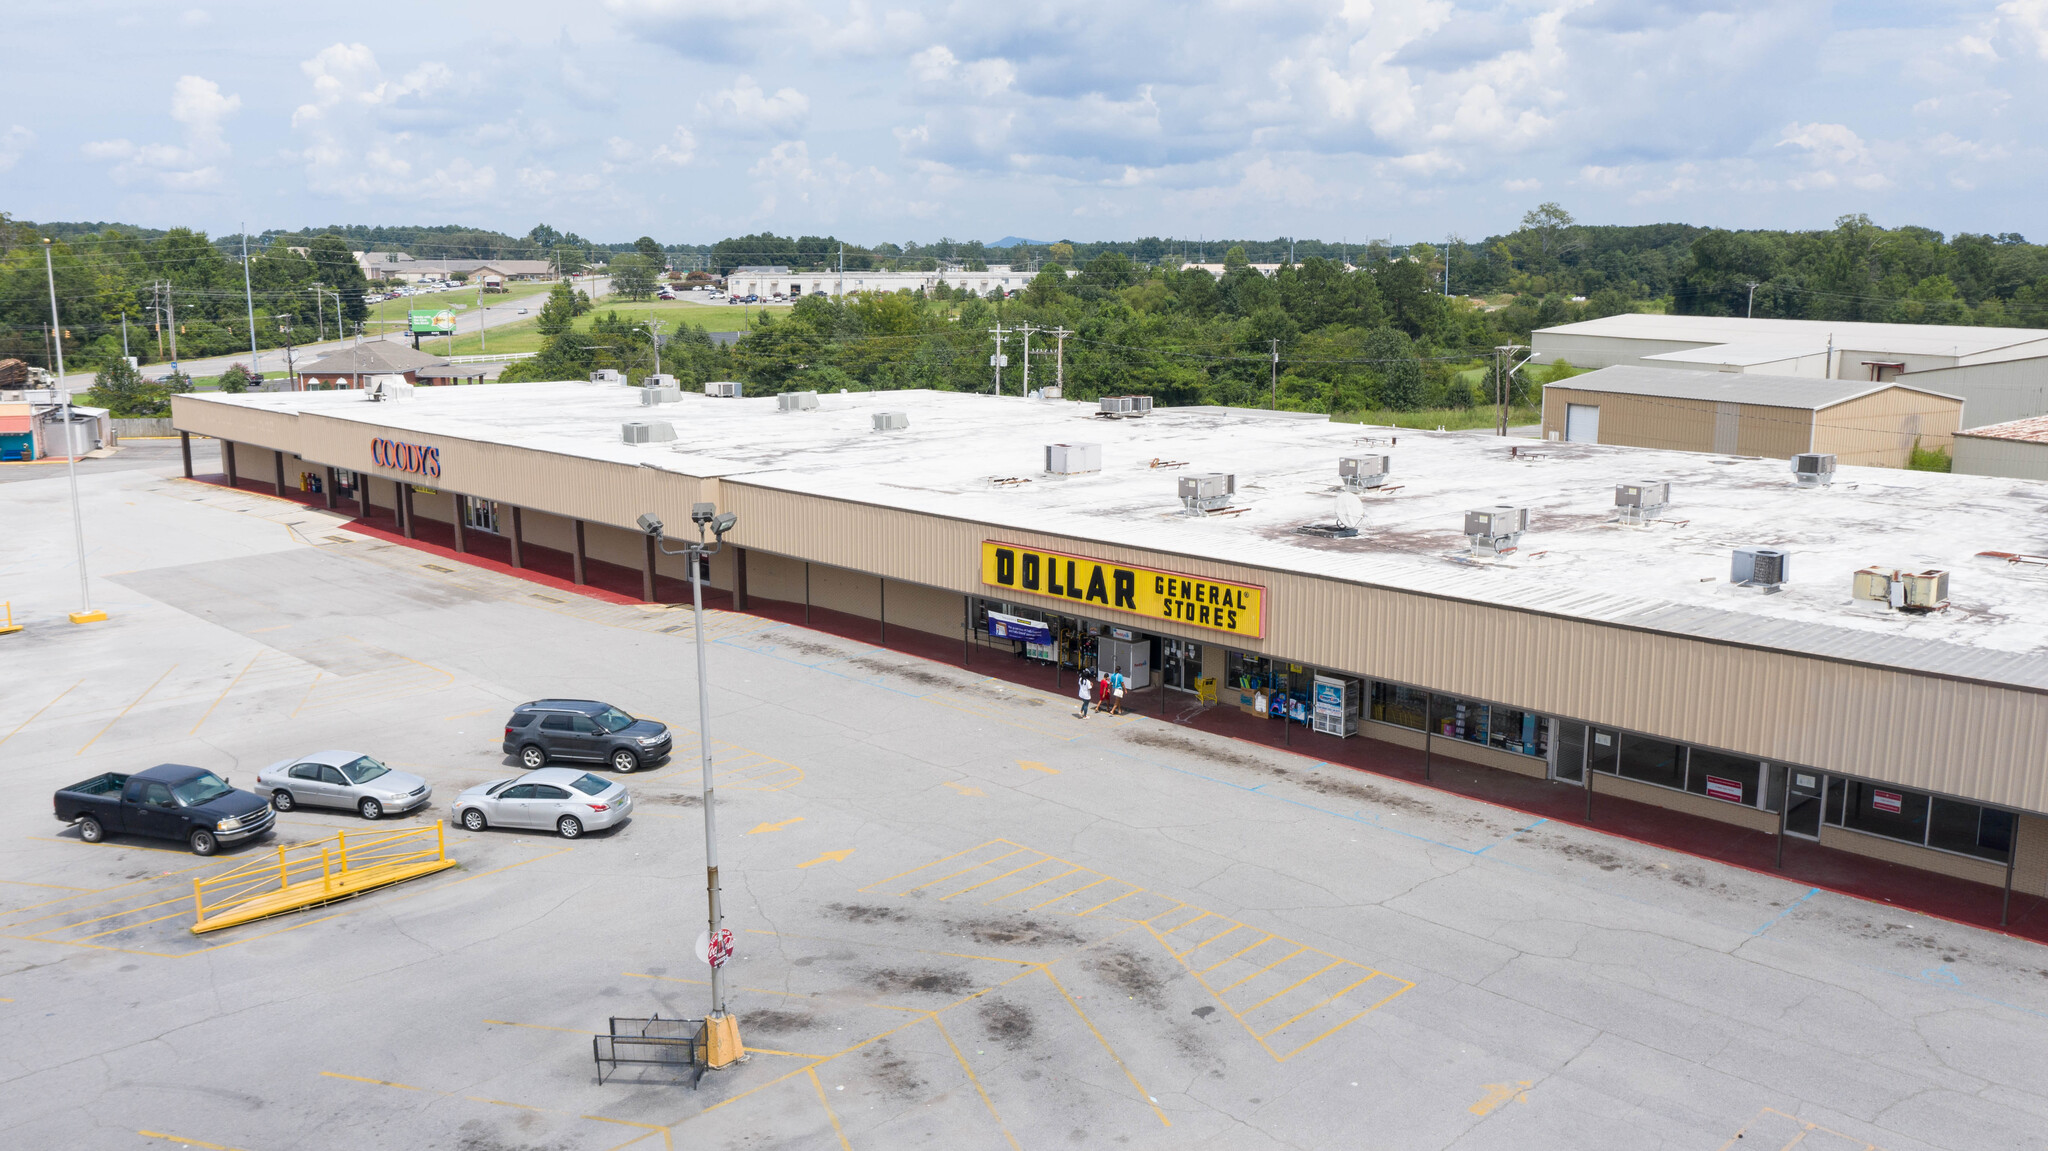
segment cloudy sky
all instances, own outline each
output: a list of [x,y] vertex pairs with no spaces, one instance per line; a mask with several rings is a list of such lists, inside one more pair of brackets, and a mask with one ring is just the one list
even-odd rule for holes
[[191,224],[216,232],[338,223],[460,223],[522,234],[539,221],[595,238],[704,242],[747,231],[832,232],[853,240],[1275,236],[1404,240],[1505,231],[1538,201],[1557,200],[1585,222],[1814,227],[1855,211],[1884,223],[2047,237],[2048,0],[1860,0],[1292,0],[1044,0],[1028,5],[867,0],[583,0],[567,3],[148,4],[74,0],[10,13],[10,96],[0,107],[0,209],[20,218]]

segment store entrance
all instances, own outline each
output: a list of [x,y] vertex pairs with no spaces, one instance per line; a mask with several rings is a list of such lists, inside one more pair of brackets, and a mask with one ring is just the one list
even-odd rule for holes
[[1192,692],[1197,691],[1197,681],[1203,677],[1203,653],[1201,644],[1165,637],[1162,641],[1162,679],[1166,686],[1178,690]]
[[1819,837],[1824,796],[1825,776],[1819,772],[1788,768],[1786,807],[1783,826],[1787,834],[1816,841]]

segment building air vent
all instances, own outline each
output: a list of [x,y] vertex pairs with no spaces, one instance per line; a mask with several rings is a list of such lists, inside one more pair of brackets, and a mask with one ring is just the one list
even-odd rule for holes
[[676,440],[676,433],[672,424],[665,420],[636,420],[622,423],[622,441],[629,444],[641,444],[672,441]]
[[1763,588],[1768,591],[1776,591],[1789,580],[1789,553],[1778,549],[1758,547],[1735,548],[1732,560],[1730,582],[1738,586]]
[[1911,611],[1928,611],[1941,610],[1947,606],[1949,595],[1949,571],[1932,569],[1922,572],[1900,574],[1904,589],[1903,609]]
[[877,432],[889,432],[905,430],[909,427],[908,413],[900,411],[880,411],[872,413],[873,430]]
[[680,389],[674,385],[662,386],[655,385],[651,382],[659,377],[650,376],[648,385],[643,387],[641,398],[641,406],[651,406],[668,403],[676,403],[680,401]]
[[1126,396],[1104,396],[1099,399],[1099,409],[1098,414],[1106,416],[1120,417],[1130,412],[1131,408],[1130,398]]
[[1382,487],[1390,471],[1390,457],[1382,454],[1340,458],[1338,462],[1338,472],[1344,487],[1354,492],[1365,491]]
[[1464,518],[1464,531],[1472,551],[1480,554],[1505,555],[1515,551],[1522,535],[1528,528],[1528,508],[1498,504],[1494,507],[1468,510]]
[[816,391],[783,392],[777,395],[778,410],[783,412],[804,411],[813,411],[818,409],[818,399]]
[[1852,600],[1857,606],[1881,609],[1894,609],[1917,613],[1944,610],[1948,604],[1949,571],[1937,569],[1914,572],[1871,566],[1856,572],[1852,579]]
[[1800,486],[1826,486],[1831,485],[1838,458],[1833,453],[1800,453],[1791,457],[1791,469]]
[[621,384],[625,383],[624,375],[619,371],[614,369],[599,369],[590,373],[590,382],[597,384]]
[[1101,445],[1097,443],[1075,443],[1071,444],[1049,444],[1045,446],[1045,472],[1057,475],[1069,475],[1101,472]]
[[1048,400],[1058,400],[1062,398],[1063,391],[1061,387],[1057,386],[1050,386],[1040,390],[1039,394],[1041,399]]
[[707,397],[716,398],[740,398],[742,394],[742,383],[735,381],[707,381],[704,385],[704,393]]
[[1189,513],[1202,514],[1228,507],[1235,491],[1235,475],[1228,473],[1186,474],[1178,478],[1178,492],[1182,503]]
[[679,384],[674,374],[662,373],[647,375],[642,382],[642,386],[648,388],[660,388],[679,389]]
[[1615,486],[1614,499],[1620,521],[1624,523],[1642,524],[1662,513],[1670,502],[1670,483],[1659,480],[1619,484]]

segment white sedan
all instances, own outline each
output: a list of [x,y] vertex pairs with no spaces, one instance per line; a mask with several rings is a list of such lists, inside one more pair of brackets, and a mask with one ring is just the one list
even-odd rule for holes
[[302,806],[352,808],[365,819],[374,820],[386,814],[401,814],[422,807],[432,800],[432,787],[420,776],[390,768],[370,756],[351,751],[331,750],[279,761],[257,772],[257,794],[268,793],[272,806],[281,813]]
[[605,830],[629,819],[633,800],[621,784],[573,768],[541,768],[517,777],[490,781],[462,791],[451,807],[452,818],[469,831],[479,832],[493,826],[552,830],[564,838],[575,839],[587,831]]

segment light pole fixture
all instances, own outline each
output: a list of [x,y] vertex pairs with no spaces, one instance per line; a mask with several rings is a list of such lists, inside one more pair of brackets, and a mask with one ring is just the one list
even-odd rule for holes
[[[716,1070],[746,1058],[736,1018],[727,1010],[722,956],[730,953],[730,935],[723,929],[709,728],[710,724],[707,663],[702,596],[703,565],[723,548],[723,538],[737,523],[736,513],[719,513],[712,502],[693,503],[690,517],[698,532],[695,542],[685,540],[680,551],[667,548],[663,522],[651,512],[638,517],[639,529],[654,542],[662,554],[687,556],[693,597],[693,628],[696,652],[700,745],[707,881],[709,960],[711,967],[711,1008],[704,1022],[702,1045],[706,1065]],[[705,538],[707,528],[713,538],[709,543]]]
[[81,610],[68,614],[69,621],[75,624],[105,621],[108,617],[104,611],[94,609],[91,604],[82,521],[76,474],[76,442],[71,394],[64,383],[65,373],[62,348],[63,330],[59,316],[51,252],[52,239],[45,237],[46,275],[51,305],[58,389],[64,396],[63,435],[74,522],[74,532],[81,591]]

